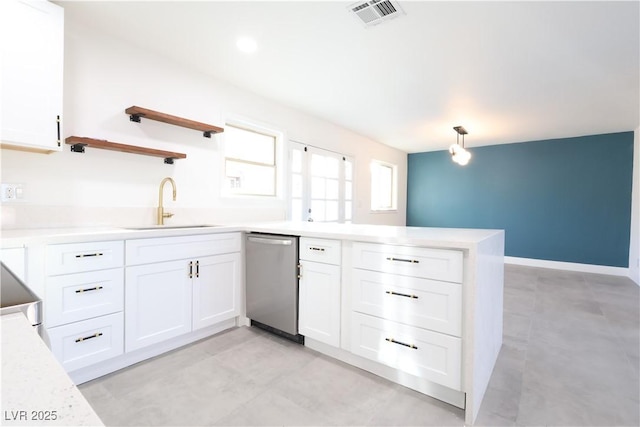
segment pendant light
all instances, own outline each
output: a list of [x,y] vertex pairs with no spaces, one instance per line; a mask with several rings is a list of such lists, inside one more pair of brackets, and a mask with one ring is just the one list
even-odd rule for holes
[[[464,148],[464,135],[469,133],[461,126],[456,126],[452,128],[457,132],[456,140],[456,144],[450,145],[449,151],[452,156],[452,160],[462,166],[467,165],[471,157],[471,153]],[[462,135],[462,145],[460,145],[459,140],[460,135]]]

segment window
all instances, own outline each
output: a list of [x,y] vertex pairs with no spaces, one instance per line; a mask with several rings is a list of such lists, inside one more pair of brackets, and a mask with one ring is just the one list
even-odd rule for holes
[[375,160],[371,162],[371,211],[388,211],[397,209],[397,166]]
[[273,197],[277,196],[278,182],[277,159],[277,150],[279,139],[279,133],[251,126],[239,125],[226,123],[224,134],[224,174],[223,193],[234,195],[269,196]]
[[351,222],[352,218],[353,182],[353,164],[350,158],[341,154],[291,141],[290,157],[291,163],[291,193],[289,218],[295,221],[340,222]]

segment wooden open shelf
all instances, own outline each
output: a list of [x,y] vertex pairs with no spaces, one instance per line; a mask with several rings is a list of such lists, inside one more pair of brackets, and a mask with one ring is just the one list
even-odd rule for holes
[[70,136],[65,139],[65,143],[71,145],[71,151],[75,152],[84,153],[86,146],[94,148],[138,154],[164,158],[164,162],[171,165],[175,159],[182,159],[186,158],[186,154],[182,153],[172,152],[154,149],[124,144],[86,137]]
[[187,119],[159,112],[135,106],[131,106],[125,110],[125,113],[130,115],[130,120],[136,122],[140,122],[142,117],[178,126],[201,131],[204,137],[210,138],[211,134],[224,132],[223,128]]

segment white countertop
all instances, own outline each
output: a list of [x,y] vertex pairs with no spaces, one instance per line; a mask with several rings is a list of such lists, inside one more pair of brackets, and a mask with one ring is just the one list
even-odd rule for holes
[[23,426],[46,425],[84,426],[89,425],[104,426],[100,419],[30,324],[21,312],[0,316],[2,351],[2,425],[19,425]]
[[243,225],[247,231],[288,234],[310,237],[328,238],[381,243],[404,244],[423,246],[451,248],[469,248],[486,239],[499,233],[503,233],[503,230],[473,229],[393,226],[364,224],[347,224],[300,222],[278,222],[276,223],[259,223]]
[[478,243],[498,233],[504,233],[501,230],[389,226],[383,225],[318,223],[285,221],[275,222],[247,223],[212,227],[182,228],[151,227],[145,230],[140,229],[108,227],[83,227],[59,229],[25,229],[1,230],[2,248],[19,247],[34,243],[45,243],[49,244],[79,242],[85,241],[130,239],[243,231],[249,231],[323,238],[424,246],[447,248],[471,249]]

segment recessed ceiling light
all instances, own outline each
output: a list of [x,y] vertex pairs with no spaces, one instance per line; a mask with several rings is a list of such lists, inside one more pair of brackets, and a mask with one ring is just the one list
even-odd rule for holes
[[241,51],[245,53],[252,53],[256,51],[257,49],[257,45],[256,41],[252,38],[248,37],[239,37],[236,43],[237,48]]

